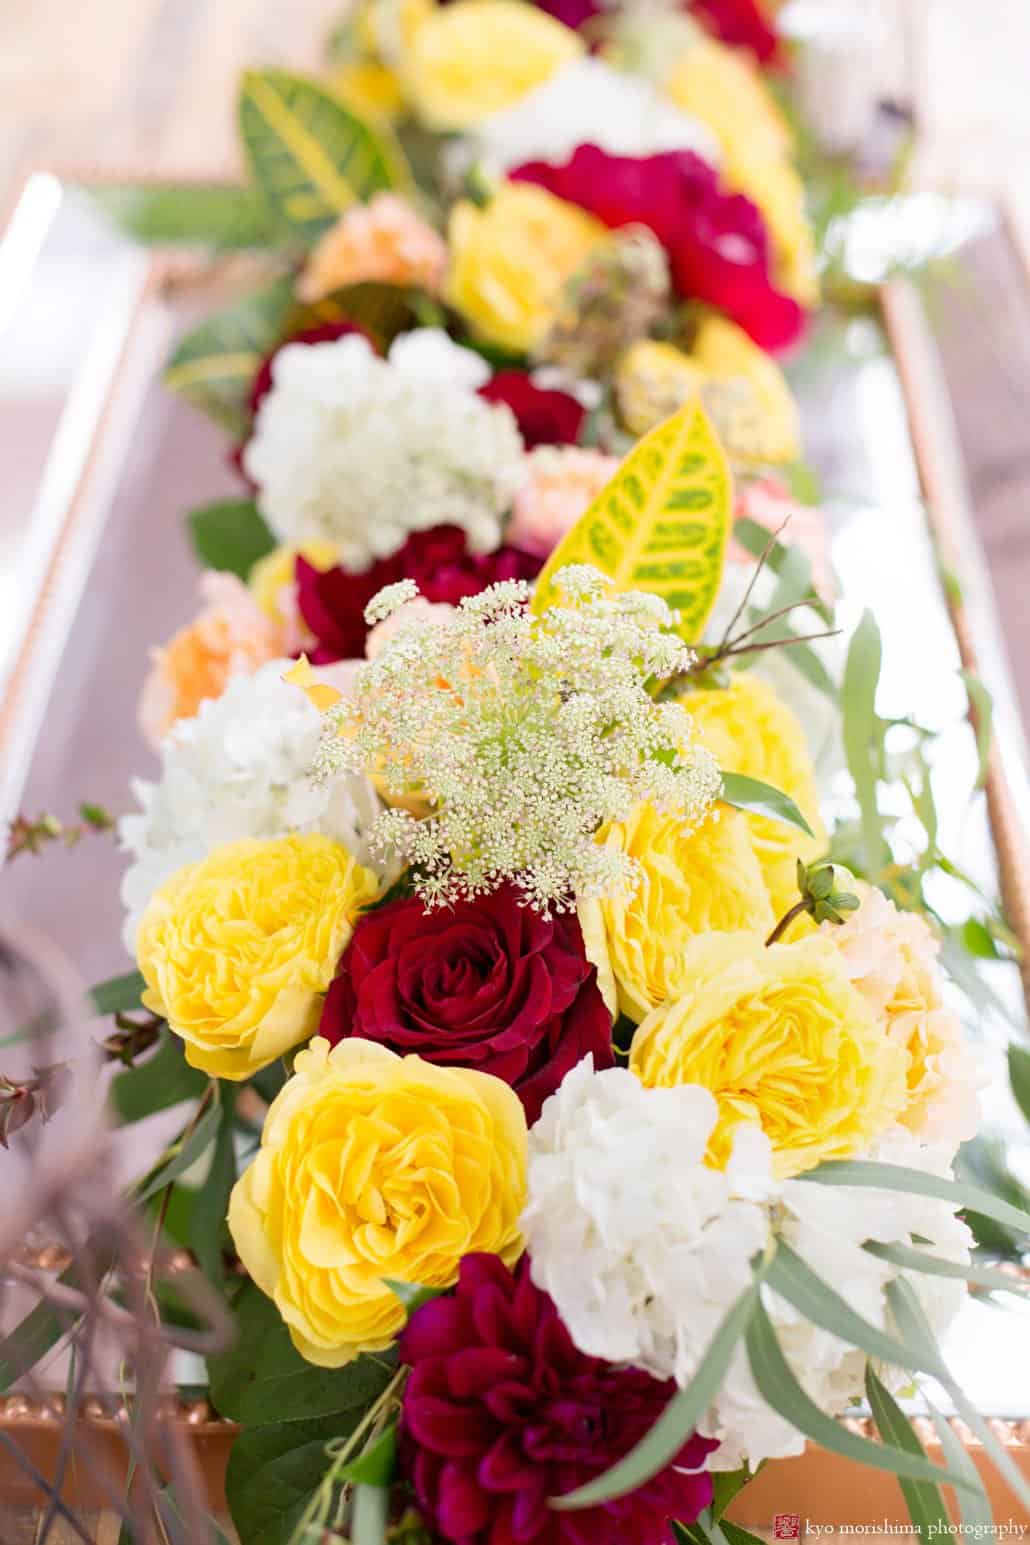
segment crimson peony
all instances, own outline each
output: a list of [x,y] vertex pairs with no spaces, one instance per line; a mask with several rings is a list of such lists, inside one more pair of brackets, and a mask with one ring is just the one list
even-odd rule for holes
[[611,1467],[649,1431],[677,1390],[673,1381],[660,1381],[639,1369],[619,1367],[577,1351],[549,1296],[534,1286],[526,1258],[512,1274],[496,1256],[476,1254],[464,1257],[455,1294],[426,1303],[413,1314],[399,1347],[401,1361],[413,1367],[403,1398],[400,1458],[428,1526],[453,1545],[597,1545],[601,1541],[618,1541],[618,1545],[672,1545],[671,1519],[690,1524],[711,1503],[713,1487],[703,1463],[717,1444],[692,1435],[671,1464],[629,1495],[586,1510],[562,1512],[548,1508],[548,1498],[570,1492]]

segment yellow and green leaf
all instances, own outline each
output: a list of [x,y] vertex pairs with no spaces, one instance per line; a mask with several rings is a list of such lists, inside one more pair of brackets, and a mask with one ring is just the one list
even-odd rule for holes
[[294,303],[291,282],[283,278],[249,293],[202,324],[183,339],[165,369],[164,384],[208,414],[232,434],[243,437],[249,427],[248,396],[256,372],[263,358],[279,343],[287,330]]
[[711,425],[696,398],[646,435],[623,462],[616,474],[554,551],[537,581],[532,610],[540,614],[559,599],[553,576],[569,564],[589,564],[606,574],[620,590],[637,589],[657,594],[679,613],[678,632],[688,643],[699,638],[718,592],[733,513],[732,480],[726,456]]
[[243,78],[238,105],[240,132],[250,174],[277,218],[303,245],[311,245],[351,204],[365,200],[377,191],[409,188],[411,179],[402,151],[385,125],[371,126],[346,106],[331,90],[309,79],[282,70],[248,71]]

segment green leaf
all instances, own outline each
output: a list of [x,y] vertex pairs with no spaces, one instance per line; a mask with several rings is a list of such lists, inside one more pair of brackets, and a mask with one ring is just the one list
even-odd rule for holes
[[620,590],[640,590],[658,595],[680,614],[677,632],[689,643],[700,636],[719,589],[732,517],[732,480],[723,448],[698,402],[690,402],[643,437],[622,463],[611,480],[554,550],[536,582],[531,610],[539,616],[559,599],[553,577],[567,565],[588,564],[602,571]]
[[212,1400],[219,1413],[250,1428],[295,1422],[340,1413],[362,1412],[383,1391],[393,1372],[389,1357],[362,1357],[340,1369],[322,1369],[306,1361],[295,1348],[275,1304],[251,1282],[247,1282],[233,1304],[238,1333],[234,1345],[225,1353],[207,1360]]
[[418,326],[444,326],[447,316],[432,297],[414,288],[370,281],[341,288],[315,302],[306,305],[295,314],[291,331],[326,323],[350,322],[366,332],[380,351],[385,354],[390,345],[399,334]]
[[[928,1458],[908,1418],[878,1377],[871,1365],[867,1363],[865,1379],[866,1395],[881,1439],[896,1448]],[[899,1476],[899,1483],[911,1520],[921,1538],[927,1541],[943,1536],[950,1537],[950,1520],[939,1485]],[[964,1478],[968,1485],[968,1474]]]
[[113,1078],[110,1085],[109,1100],[114,1113],[120,1123],[129,1124],[188,1100],[199,1098],[208,1085],[208,1076],[185,1061],[183,1042],[165,1027],[153,1054]]
[[375,1487],[390,1487],[395,1474],[397,1463],[397,1428],[395,1423],[389,1426],[374,1443],[357,1458],[340,1471],[341,1478],[357,1484]]
[[351,1545],[384,1545],[390,1502],[389,1491],[377,1486],[359,1485],[354,1492],[350,1525]]
[[1030,1051],[1012,1042],[1008,1049],[1008,1063],[1010,1080],[1013,1094],[1025,1119],[1030,1123]]
[[970,955],[978,959],[999,959],[999,953],[993,937],[986,925],[978,919],[970,917],[962,927],[961,932],[962,945]]
[[975,1537],[983,1539],[987,1530],[993,1532],[993,1517],[991,1505],[978,1470],[968,1451],[953,1430],[949,1422],[926,1400],[929,1411],[940,1440],[945,1462],[952,1471],[964,1475],[970,1483],[970,1490],[957,1493],[961,1522],[975,1532]]
[[[982,1135],[961,1145],[956,1161],[956,1171],[959,1179],[977,1184],[1026,1213],[1030,1213],[1030,1192],[1009,1167],[1005,1142],[998,1138],[987,1138]],[[974,1208],[963,1209],[964,1219],[973,1232],[979,1247],[1009,1259],[1020,1259],[1026,1250],[1025,1231],[1002,1226]]]
[[1030,1214],[975,1186],[947,1179],[912,1168],[861,1160],[828,1161],[798,1177],[803,1182],[850,1187],[869,1187],[929,1197],[949,1202],[956,1208],[971,1208],[1010,1228],[1030,1234]]
[[731,772],[722,772],[722,791],[720,797],[723,802],[735,808],[764,816],[774,820],[797,828],[808,835],[813,836],[812,830],[794,801],[782,791],[762,781]]
[[[4,1393],[35,1366],[79,1321],[81,1316],[72,1311],[59,1312],[47,1303],[41,1303],[32,1310],[5,1336],[0,1339],[0,1393]],[[87,1245],[86,1259],[72,1262],[56,1281],[61,1286],[76,1290],[91,1287],[106,1276],[115,1261],[110,1250],[99,1253]]]
[[244,73],[238,105],[239,123],[244,152],[251,175],[280,224],[307,246],[313,244],[347,208],[381,190],[410,187],[410,175],[399,147],[384,125],[374,130],[323,85],[280,69]]
[[183,396],[237,438],[243,438],[249,429],[248,399],[253,379],[264,357],[282,340],[293,305],[292,281],[284,278],[250,291],[192,331],[181,341],[164,371],[165,386]]
[[193,545],[200,562],[209,569],[231,572],[246,581],[254,564],[275,548],[276,542],[252,499],[215,501],[191,513],[188,520]]
[[873,880],[880,871],[883,836],[877,801],[877,760],[881,739],[881,728],[876,713],[875,702],[882,660],[882,641],[872,612],[866,611],[854,633],[847,655],[842,686],[843,730],[844,751],[860,808],[867,874]]
[[900,1244],[884,1244],[868,1240],[863,1247],[866,1251],[903,1269],[953,1280],[963,1280],[991,1290],[1025,1295],[1030,1292],[1030,1285],[1020,1276],[1010,1275],[999,1269],[957,1262],[941,1258],[917,1248]]
[[277,230],[262,195],[254,189],[226,184],[187,183],[179,185],[156,184],[151,186],[130,184],[87,188],[91,201],[134,239],[145,244],[206,246],[221,250],[237,250],[269,246],[274,241]]
[[[957,1413],[971,1429],[990,1456],[994,1464],[1025,1508],[1030,1508],[1030,1483],[986,1422],[946,1368],[938,1380],[953,1402]],[[933,1345],[933,1333],[917,1297],[909,1284],[902,1276],[887,1284],[886,1293],[898,1329],[907,1342]],[[971,1481],[963,1482],[963,1490],[971,1490]]]
[[[670,1520],[674,1539],[681,1545],[765,1545],[760,1537],[743,1528],[724,1519],[714,1518],[710,1512],[701,1516],[693,1525],[687,1526],[678,1521]],[[718,1482],[718,1475],[712,1478]]]
[[341,1418],[340,1413],[320,1418],[244,1427],[232,1446],[226,1473],[226,1495],[231,1516],[241,1540],[248,1545],[288,1545],[311,1497],[326,1473],[329,1464],[325,1445],[351,1431],[363,1413],[357,1411]]
[[264,1101],[270,1105],[283,1088],[288,1075],[280,1059],[255,1072],[247,1082],[253,1086]]
[[[769,1405],[800,1432],[831,1452],[873,1468],[936,1484],[944,1473],[923,1456],[916,1456],[886,1444],[872,1442],[849,1431],[814,1403],[799,1383],[783,1354],[765,1309],[759,1304],[756,1308],[746,1336],[751,1371],[760,1392]],[[955,1486],[969,1484],[950,1477]]]
[[976,789],[982,789],[986,783],[993,740],[993,697],[979,676],[971,670],[964,669],[959,672],[966,689],[969,705],[971,721],[975,730],[978,760],[978,773]]
[[141,1004],[141,996],[147,984],[140,971],[133,971],[124,975],[110,979],[90,989],[88,996],[91,1008],[99,1016],[108,1016],[138,1009]]
[[424,1304],[441,1296],[449,1290],[440,1288],[426,1287],[419,1284],[408,1283],[384,1277],[383,1283],[404,1304],[409,1316]]
[[742,1293],[723,1319],[689,1385],[674,1396],[645,1437],[613,1467],[587,1484],[570,1493],[550,1499],[550,1506],[560,1510],[584,1508],[625,1495],[636,1489],[668,1464],[695,1430],[697,1422],[720,1387],[737,1346],[758,1307],[760,1286],[765,1272],[765,1266],[757,1272],[751,1286]]
[[711,1512],[716,1521],[720,1520],[735,1497],[758,1474],[745,1465],[734,1471],[715,1472],[712,1476],[713,1484],[713,1497]]
[[833,1289],[827,1284],[785,1243],[780,1241],[767,1276],[768,1285],[795,1307],[803,1317],[873,1357],[902,1368],[937,1375],[942,1366],[938,1356],[930,1365],[920,1362],[915,1351],[863,1318]]
[[201,1269],[216,1286],[221,1286],[224,1278],[223,1251],[229,1196],[237,1177],[235,1146],[235,1110],[237,1090],[234,1086],[223,1084],[221,1095],[221,1113],[208,1173],[195,1199],[191,1220],[191,1247]]
[[183,1175],[203,1156],[215,1138],[220,1122],[221,1103],[217,1085],[212,1085],[213,1092],[209,1104],[191,1130],[183,1132],[164,1152],[156,1165],[130,1190],[130,1197],[137,1203],[142,1203]]

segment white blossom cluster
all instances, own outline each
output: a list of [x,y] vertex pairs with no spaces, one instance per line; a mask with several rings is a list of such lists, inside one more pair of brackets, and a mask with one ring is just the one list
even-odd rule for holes
[[473,551],[490,551],[500,543],[503,519],[526,476],[523,442],[509,407],[484,401],[476,392],[490,377],[490,368],[480,356],[453,343],[441,329],[417,329],[396,339],[386,359],[379,358],[363,336],[353,334],[328,343],[286,345],[274,359],[272,388],[262,402],[244,456],[245,469],[256,485],[258,507],[280,541],[295,545],[321,538],[337,544],[343,566],[360,570],[398,550],[411,532],[447,523],[464,528]]
[[298,831],[317,831],[341,841],[362,863],[372,867],[365,836],[382,810],[368,779],[354,774],[327,785],[317,785],[305,775],[320,742],[321,716],[301,693],[281,679],[295,662],[284,660],[267,663],[252,675],[233,677],[221,697],[204,702],[195,718],[180,721],[162,747],[162,775],[157,783],[134,780],[132,788],[141,809],[119,821],[120,846],[133,857],[122,883],[122,898],[128,912],[124,933],[126,947],[134,954],[137,924],[152,894],[176,869],[205,857],[216,846],[246,837],[275,837]]
[[[541,912],[572,909],[578,897],[631,889],[638,881],[636,861],[595,842],[602,824],[625,818],[641,800],[679,813],[687,826],[697,822],[719,793],[719,774],[708,752],[692,745],[693,723],[682,706],[653,701],[647,686],[686,668],[691,651],[668,629],[674,618],[660,598],[633,592],[610,595],[608,582],[596,570],[581,566],[561,570],[557,581],[571,604],[551,607],[539,618],[528,613],[529,586],[517,581],[497,583],[444,616],[403,623],[374,659],[355,672],[352,696],[331,710],[315,773],[327,779],[342,771],[374,770],[387,799],[399,805],[382,816],[372,836],[412,866],[415,888],[430,905],[487,892],[511,879]],[[410,601],[410,586],[387,596],[392,605]],[[369,615],[383,616],[383,597],[373,600]]]
[[[588,1354],[645,1367],[657,1376],[688,1385],[727,1312],[752,1279],[751,1263],[778,1235],[863,1318],[889,1331],[885,1287],[899,1271],[862,1248],[867,1241],[908,1244],[918,1236],[936,1256],[967,1263],[971,1236],[948,1203],[871,1187],[841,1191],[800,1178],[778,1183],[772,1176],[769,1145],[760,1129],[742,1127],[725,1172],[706,1166],[703,1158],[718,1109],[711,1093],[697,1085],[648,1090],[625,1068],[594,1073],[589,1057],[569,1073],[530,1132],[529,1203],[522,1219],[535,1282],[552,1296],[575,1343]],[[805,1438],[759,1395],[742,1345],[698,1430],[721,1443],[709,1464],[721,1470],[803,1452]],[[862,1396],[865,1355],[804,1317],[766,1286],[762,1297],[787,1361],[812,1399],[828,1414],[838,1414]],[[953,1149],[920,1143],[899,1127],[865,1157],[949,1176]],[[953,1320],[966,1294],[962,1281],[905,1273],[937,1335]]]
[[612,155],[643,157],[663,152],[691,150],[713,164],[719,160],[718,144],[705,124],[680,110],[648,80],[618,70],[597,57],[588,55],[571,61],[510,107],[482,119],[474,129],[474,151],[490,167],[502,172],[525,162],[542,158],[552,163],[565,161],[579,145],[591,144]]

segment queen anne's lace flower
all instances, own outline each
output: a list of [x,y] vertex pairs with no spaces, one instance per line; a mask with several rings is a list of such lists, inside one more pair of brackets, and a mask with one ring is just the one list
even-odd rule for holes
[[275,358],[272,389],[262,401],[244,457],[245,469],[257,486],[259,508],[280,540],[294,545],[322,538],[337,544],[342,565],[357,570],[400,549],[409,533],[447,523],[466,530],[473,551],[490,551],[500,542],[501,522],[525,476],[522,441],[510,409],[476,395],[491,373],[481,357],[452,343],[441,330],[422,329],[398,338],[386,360],[377,357],[364,337],[353,334],[328,343],[283,347]]
[[214,847],[246,837],[277,837],[292,832],[316,831],[339,841],[367,867],[371,867],[362,835],[377,817],[381,806],[366,779],[355,774],[328,785],[315,785],[304,775],[320,739],[320,716],[304,696],[281,679],[292,662],[284,660],[268,663],[251,676],[234,678],[220,698],[203,703],[196,717],[182,722],[162,746],[162,775],[157,783],[134,781],[133,789],[141,811],[124,816],[118,825],[121,847],[133,856],[122,883],[122,898],[128,910],[124,937],[132,953],[139,919],[151,895],[178,868],[205,858]]
[[[395,808],[378,822],[373,837],[411,864],[417,892],[430,904],[488,892],[510,879],[541,911],[570,909],[580,897],[633,887],[640,876],[634,859],[595,842],[595,834],[607,821],[624,819],[644,799],[679,815],[688,829],[719,794],[718,772],[708,754],[692,745],[692,720],[676,703],[655,703],[646,688],[650,678],[664,679],[689,665],[692,653],[668,628],[673,616],[659,597],[631,592],[608,596],[608,582],[593,568],[578,566],[563,570],[557,580],[575,604],[534,617],[527,612],[528,585],[517,580],[495,584],[442,617],[419,614],[400,625],[373,661],[357,669],[353,697],[331,710],[316,772],[326,778],[340,771],[372,771],[388,800],[424,812],[421,818]],[[391,592],[382,604],[391,610],[408,596]]]
[[[624,1068],[594,1074],[587,1058],[567,1076],[530,1131],[529,1202],[522,1221],[535,1282],[551,1295],[580,1350],[612,1360],[631,1362],[687,1386],[727,1312],[752,1279],[752,1262],[778,1235],[867,1320],[889,1330],[885,1289],[898,1270],[862,1248],[867,1240],[910,1245],[915,1234],[934,1254],[958,1262],[967,1262],[970,1234],[947,1203],[878,1188],[841,1190],[802,1179],[775,1182],[767,1139],[754,1127],[739,1127],[731,1161],[723,1171],[705,1166],[704,1154],[717,1114],[709,1092],[696,1085],[647,1090]],[[723,1470],[802,1452],[806,1439],[762,1400],[741,1346],[697,1430],[721,1443],[709,1466]],[[812,1323],[766,1286],[762,1298],[792,1371],[815,1402],[828,1413],[839,1413],[862,1395],[865,1355]],[[949,1176],[950,1150],[922,1144],[897,1127],[866,1158]],[[960,1281],[906,1273],[938,1337],[961,1307],[966,1289]]]

